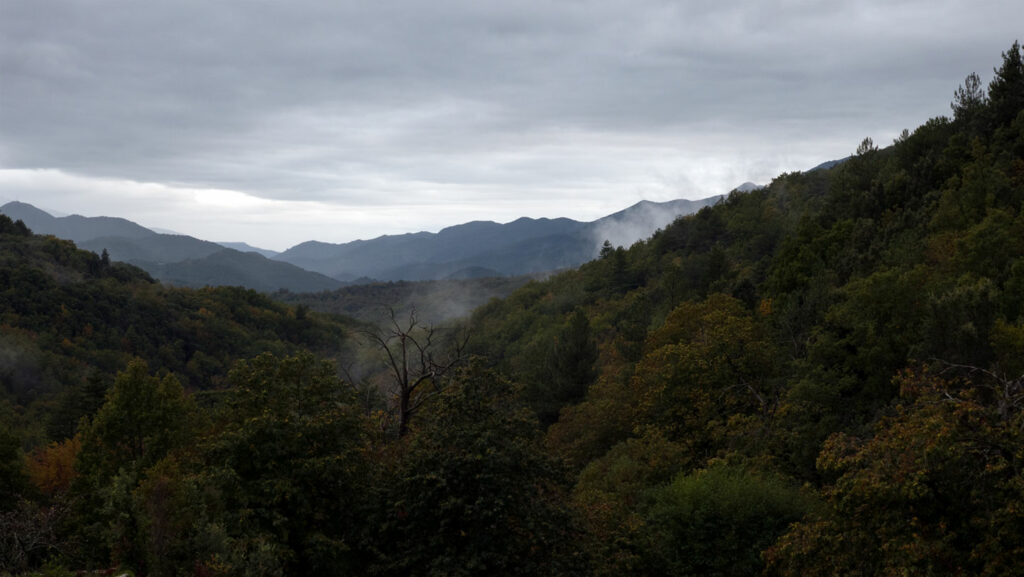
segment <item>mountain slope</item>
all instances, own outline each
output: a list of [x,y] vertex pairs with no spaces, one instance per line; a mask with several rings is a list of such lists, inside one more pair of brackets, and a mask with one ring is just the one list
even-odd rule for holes
[[131,238],[120,236],[105,236],[77,242],[79,247],[99,253],[106,249],[111,259],[133,263],[170,263],[205,257],[225,249],[219,244],[201,240],[189,236],[179,235],[155,234],[151,236],[139,238]]
[[157,233],[123,218],[70,216],[56,217],[27,203],[12,202],[0,207],[0,212],[15,220],[22,220],[34,233],[54,236],[75,242],[78,247],[99,254],[106,250],[111,260],[130,263],[143,269],[156,279],[178,286],[238,286],[268,292],[284,289],[300,292],[330,290],[342,285],[338,281],[284,262],[272,261],[254,252],[243,252],[185,235]]
[[[350,320],[296,314],[293,310],[256,292],[230,287],[196,290],[159,285],[144,271],[128,264],[105,261],[92,252],[77,249],[71,241],[31,233],[27,228],[15,225],[6,215],[0,215],[0,352],[0,414],[6,419],[10,414],[2,412],[8,401],[27,405],[44,398],[50,415],[39,420],[39,413],[30,413],[22,420],[37,435],[50,434],[56,441],[73,433],[88,406],[78,394],[99,382],[98,403],[103,403],[102,385],[134,358],[144,358],[154,370],[172,370],[196,390],[220,386],[235,359],[254,356],[266,350],[293,351],[306,347],[334,355],[338,351]],[[270,262],[273,267],[288,266]]]
[[224,247],[236,250],[242,252],[255,252],[267,258],[271,258],[280,253],[277,251],[255,247],[244,242],[216,242]]
[[[679,199],[660,203],[648,201],[641,201],[625,209],[587,224],[586,227],[595,246],[599,247],[606,239],[614,246],[629,246],[637,241],[648,237],[657,230],[669,225],[679,217],[695,213],[706,206],[712,206],[724,197],[720,195],[698,200]],[[597,256],[596,252],[589,257]]]
[[[592,553],[607,576],[626,573],[640,565],[656,574],[764,574],[796,576],[846,574],[1017,574],[1020,556],[1008,554],[1019,543],[1024,474],[1024,226],[1024,56],[1015,42],[986,94],[968,88],[955,92],[954,118],[934,118],[881,150],[864,141],[852,157],[801,173],[782,174],[765,187],[737,193],[627,249],[604,251],[600,258],[490,302],[473,315],[471,349],[517,383],[548,428],[545,445],[580,471],[573,493],[591,533],[579,548]],[[765,481],[777,475],[812,492],[819,502],[804,513],[737,514],[768,502]],[[724,524],[764,538],[741,554],[722,547]],[[758,470],[760,481],[742,471]]]
[[0,207],[0,212],[15,220],[21,220],[36,234],[49,234],[79,243],[101,237],[121,237],[133,239],[140,239],[155,236],[155,232],[123,218],[109,217],[85,217],[78,215],[56,217],[27,203],[11,202]]
[[241,286],[263,292],[271,292],[284,289],[295,292],[316,292],[336,289],[342,286],[341,281],[282,262],[274,261],[254,252],[242,252],[231,249],[222,249],[203,258],[161,264],[140,262],[136,264],[160,280],[178,286],[200,287],[207,286]]
[[506,276],[544,272],[577,266],[597,256],[603,241],[608,240],[617,245],[628,245],[667,225],[680,216],[692,213],[719,200],[721,195],[697,201],[678,200],[661,203],[644,201],[606,217],[587,223],[564,218],[523,218],[504,224],[487,221],[476,221],[446,228],[436,233],[423,232],[388,236],[339,244],[312,241],[300,244],[273,258],[346,281],[364,277],[382,280],[427,280],[442,279],[465,270],[489,269]]
[[[121,218],[68,216],[58,218],[25,203],[9,203],[0,209],[14,219],[22,219],[30,229],[75,241],[80,247],[100,253],[106,250],[112,260],[133,263],[161,280],[186,286],[237,285],[268,291],[283,289],[302,291],[328,290],[341,285],[336,281],[379,280],[426,280],[485,275],[518,276],[574,267],[596,257],[604,240],[625,247],[684,216],[720,200],[720,196],[696,201],[678,200],[661,203],[643,201],[606,217],[587,223],[564,218],[521,218],[505,224],[479,220],[446,228],[437,233],[419,232],[337,244],[308,241],[279,254],[252,248],[242,243],[214,243],[183,235],[157,233]],[[283,265],[274,267],[267,259],[240,256],[247,252],[259,253]],[[225,246],[239,251],[222,253]]]

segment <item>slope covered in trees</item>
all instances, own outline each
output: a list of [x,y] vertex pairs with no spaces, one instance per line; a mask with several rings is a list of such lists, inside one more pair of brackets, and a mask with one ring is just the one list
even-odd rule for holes
[[0,214],[0,340],[4,348],[0,375],[3,415],[25,422],[32,440],[60,440],[74,432],[80,417],[96,409],[114,375],[136,357],[145,359],[154,371],[176,373],[191,390],[207,390],[220,386],[234,361],[266,351],[282,354],[308,348],[335,355],[343,343],[345,324],[320,317],[297,317],[295,311],[254,292],[236,288],[186,290],[162,286],[138,269],[77,248],[69,241],[31,234],[27,227]]
[[[0,570],[23,571],[47,561],[74,568],[121,565],[147,575],[1005,575],[1018,573],[1024,522],[1024,67],[1015,42],[986,88],[972,74],[954,94],[952,118],[935,118],[881,149],[867,138],[846,162],[805,173],[782,174],[764,189],[737,192],[627,249],[607,246],[597,260],[484,305],[472,315],[470,347],[478,357],[456,370],[434,373],[412,330],[388,335],[394,370],[415,366],[423,402],[398,436],[387,398],[363,399],[330,366],[295,347],[319,348],[340,322],[291,310],[239,291],[170,291],[154,285],[134,269],[109,266],[55,240],[31,236],[14,222],[0,221],[6,256],[30,265],[4,266],[4,338],[48,357],[45,364],[17,365],[21,389],[8,389],[7,413],[57,414],[59,408],[23,396],[39,367],[97,366],[116,377],[89,419],[45,448],[25,418],[0,433],[0,534],[34,537],[0,541]],[[93,354],[68,327],[90,294],[101,303],[112,294],[137,332],[154,337],[140,353]],[[160,349],[175,334],[184,344],[208,336],[225,351],[210,371],[162,360]],[[177,310],[193,322],[176,325],[155,311]],[[233,355],[250,356],[222,377]],[[303,316],[311,333],[289,333]],[[209,386],[221,387],[216,395],[188,393]]]
[[[608,248],[599,260],[479,309],[474,318],[477,350],[524,387],[527,401],[548,418],[547,445],[581,472],[575,490],[594,538],[592,549],[609,574],[662,572],[651,531],[663,531],[666,482],[691,486],[725,465],[814,487],[818,504],[793,528],[777,525],[776,545],[751,540],[748,545],[765,550],[772,569],[786,574],[883,573],[908,566],[921,573],[1001,573],[1017,548],[1005,536],[1018,534],[1024,520],[1018,515],[1021,458],[1018,444],[1022,377],[1024,240],[1024,92],[1019,45],[1012,46],[985,93],[973,75],[955,95],[953,118],[935,118],[882,150],[866,139],[848,161],[829,169],[780,176],[764,189],[730,195],[727,201],[680,221],[627,250]],[[582,357],[592,353],[568,345],[586,329],[597,351],[594,378],[581,387],[550,388],[568,378],[566,354]],[[739,510],[720,509],[714,521],[680,507],[674,519],[691,538],[699,521],[711,546],[724,547],[714,523],[735,523]],[[745,497],[723,495],[731,501],[705,507],[739,507]],[[672,574],[702,573],[691,559]],[[589,325],[572,321],[582,313]]]
[[269,260],[268,255],[252,254],[242,242],[237,249],[179,234],[160,234],[123,218],[70,216],[55,217],[29,204],[18,202],[10,202],[0,207],[0,212],[13,220],[19,220],[37,234],[51,235],[75,242],[77,246],[100,254],[107,253],[110,259],[135,265],[166,284],[199,288],[209,286],[241,286],[264,292],[283,290],[308,291],[329,290],[341,286],[340,282],[286,263]]

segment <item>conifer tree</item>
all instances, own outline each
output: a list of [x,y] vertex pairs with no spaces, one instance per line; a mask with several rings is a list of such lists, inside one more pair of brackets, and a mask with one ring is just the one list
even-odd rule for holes
[[994,129],[1010,124],[1024,108],[1024,63],[1019,42],[1015,41],[1009,51],[1003,53],[1003,64],[995,70],[995,76],[989,85],[989,92],[988,96]]

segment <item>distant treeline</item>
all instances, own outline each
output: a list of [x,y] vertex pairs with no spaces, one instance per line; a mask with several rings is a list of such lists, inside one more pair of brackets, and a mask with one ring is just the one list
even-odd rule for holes
[[314,293],[299,293],[288,291],[277,291],[270,295],[273,299],[290,305],[303,306],[318,312],[340,314],[366,322],[377,323],[386,318],[388,309],[406,313],[415,309],[426,322],[438,324],[469,316],[472,311],[495,298],[504,298],[531,280],[540,279],[542,275],[537,276],[499,277],[421,281],[395,281],[383,283],[357,284],[334,290]]

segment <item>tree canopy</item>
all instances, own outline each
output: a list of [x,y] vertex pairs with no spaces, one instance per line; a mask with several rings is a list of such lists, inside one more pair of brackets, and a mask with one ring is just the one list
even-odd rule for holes
[[952,118],[934,118],[883,147],[870,138],[851,144],[851,156],[811,171],[780,175],[764,188],[737,192],[627,248],[604,247],[598,260],[524,285],[476,310],[468,320],[470,340],[444,338],[466,333],[393,314],[383,328],[316,312],[311,296],[297,309],[239,288],[177,289],[157,285],[145,274],[0,218],[0,573],[122,567],[144,575],[1000,575],[1017,574],[1024,532],[1024,260],[1024,74],[1020,44],[1012,44],[986,87],[974,73],[953,93]]

